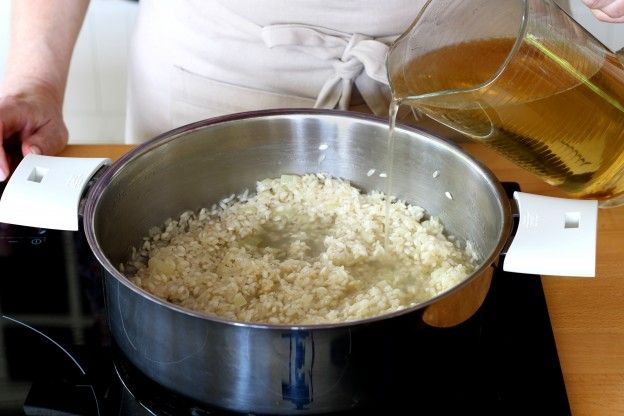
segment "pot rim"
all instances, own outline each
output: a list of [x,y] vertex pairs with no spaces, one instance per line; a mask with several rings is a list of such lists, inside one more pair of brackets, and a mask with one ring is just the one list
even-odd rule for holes
[[397,123],[396,129],[424,136],[438,145],[450,149],[479,172],[497,197],[502,213],[502,225],[496,246],[481,263],[479,267],[467,278],[459,284],[422,303],[396,311],[363,319],[333,323],[313,324],[278,324],[260,323],[231,320],[191,310],[168,302],[153,295],[134,284],[112,264],[102,250],[96,238],[94,222],[95,214],[100,198],[116,174],[123,169],[131,161],[174,139],[191,132],[208,126],[248,119],[284,116],[328,116],[342,118],[356,119],[388,126],[388,119],[363,113],[322,109],[272,109],[235,113],[203,120],[185,125],[161,134],[129,151],[112,164],[90,189],[86,200],[83,218],[84,229],[90,248],[101,265],[106,271],[120,283],[137,294],[162,306],[192,317],[239,327],[282,330],[311,330],[340,328],[367,324],[400,316],[420,310],[459,290],[484,272],[497,258],[505,245],[511,233],[512,224],[510,203],[501,184],[491,170],[468,154],[457,144],[410,126]]

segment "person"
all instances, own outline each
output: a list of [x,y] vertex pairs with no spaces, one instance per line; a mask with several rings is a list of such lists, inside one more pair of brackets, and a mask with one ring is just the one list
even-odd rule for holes
[[585,5],[589,8],[596,18],[602,21],[613,23],[619,23],[624,22],[624,0],[582,0]]
[[[239,111],[276,107],[307,107],[365,109],[379,114],[387,111],[389,99],[384,59],[389,44],[408,27],[426,0],[359,0],[355,1],[315,0],[300,1],[284,0],[251,1],[247,0],[142,0],[130,51],[128,77],[126,141],[137,143],[180,125],[207,117]],[[57,154],[67,144],[68,132],[63,120],[62,106],[72,52],[88,6],[88,0],[15,0],[11,9],[11,37],[5,75],[0,85],[0,144],[17,142],[22,154]],[[624,18],[624,0],[583,0],[599,18],[614,21]],[[0,146],[0,182],[9,175],[9,164],[4,148]]]
[[[361,0],[346,2],[327,0],[265,0],[261,2],[245,0],[141,0],[133,37],[130,47],[128,69],[126,142],[137,143],[189,122],[232,112],[281,107],[306,107],[366,109],[379,113],[387,111],[389,96],[385,71],[385,56],[389,43],[407,28],[426,0]],[[0,86],[0,128],[2,140],[21,141],[21,153],[56,154],[66,145],[68,133],[62,115],[62,103],[72,51],[88,6],[88,0],[17,0],[12,3],[10,44],[5,76]],[[0,146],[0,181],[8,175],[8,162]]]

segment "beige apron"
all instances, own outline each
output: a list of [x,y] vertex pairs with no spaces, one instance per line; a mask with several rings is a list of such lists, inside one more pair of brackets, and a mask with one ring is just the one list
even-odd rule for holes
[[389,95],[384,61],[389,44],[408,27],[422,6],[424,0],[167,0],[142,0],[130,52],[126,138],[128,143],[138,143],[181,125],[206,118],[236,112],[272,108],[330,108],[366,110],[379,114],[387,113]]

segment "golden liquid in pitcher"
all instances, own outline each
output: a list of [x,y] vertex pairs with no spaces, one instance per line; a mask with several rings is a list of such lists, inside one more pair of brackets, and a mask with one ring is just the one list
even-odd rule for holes
[[507,158],[567,192],[573,197],[607,199],[619,197],[604,205],[624,203],[624,68],[615,55],[608,55],[603,62],[592,63],[567,51],[568,56],[562,55],[559,45],[546,45],[528,37],[523,43],[512,60],[495,81],[478,89],[466,90],[489,81],[505,60],[514,43],[514,39],[491,39],[459,44],[434,51],[416,58],[390,76],[395,98],[415,107],[437,120],[500,152]]

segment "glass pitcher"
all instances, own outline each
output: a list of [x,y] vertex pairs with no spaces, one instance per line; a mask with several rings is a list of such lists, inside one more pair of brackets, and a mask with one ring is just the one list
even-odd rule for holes
[[550,0],[429,0],[409,30],[394,43],[386,59],[393,97],[402,104],[407,104],[437,121],[500,152],[507,158],[560,188],[573,197],[599,199],[601,206],[624,205],[624,69],[622,62]]

